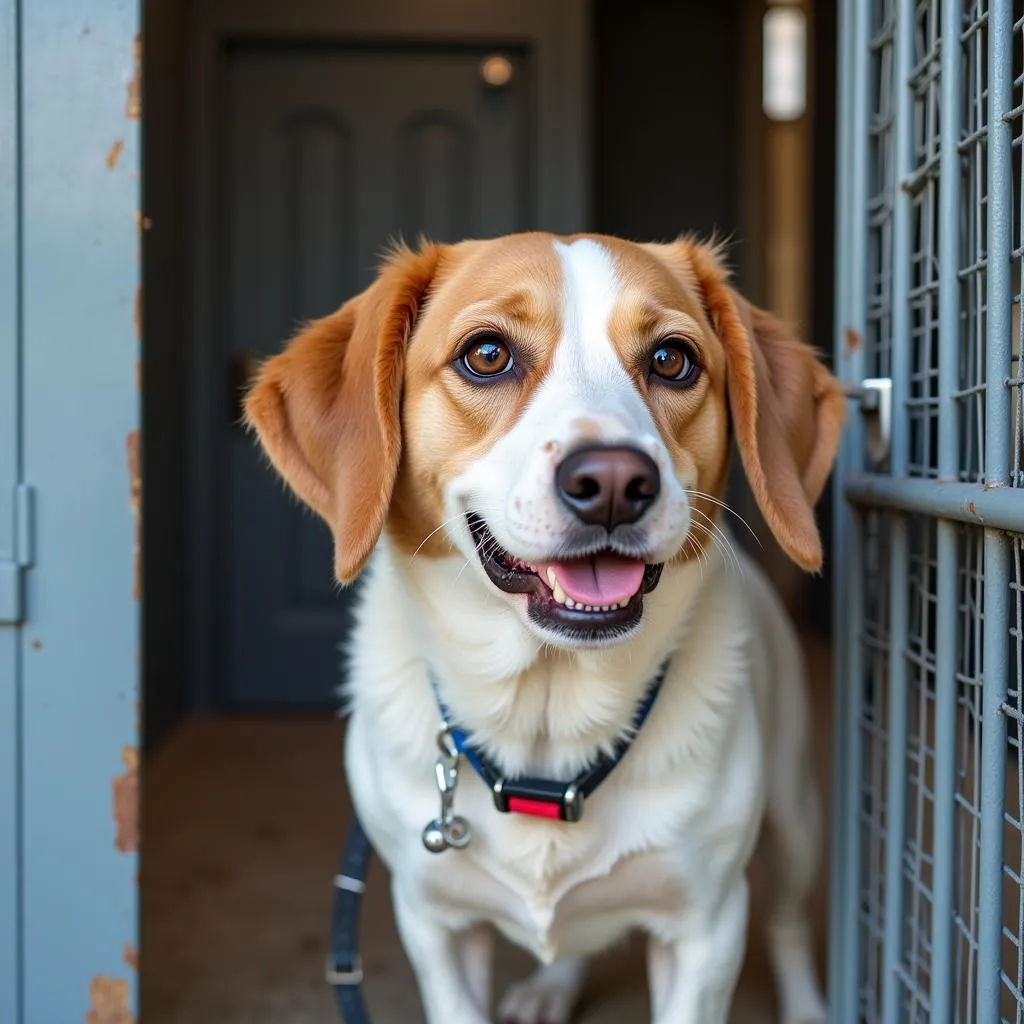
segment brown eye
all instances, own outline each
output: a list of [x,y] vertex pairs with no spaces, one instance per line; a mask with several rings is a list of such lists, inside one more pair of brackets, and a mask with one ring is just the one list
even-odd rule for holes
[[694,383],[699,373],[699,368],[688,347],[680,342],[673,341],[663,343],[656,349],[651,359],[650,370],[652,375],[664,381],[686,385]]
[[498,337],[487,337],[473,341],[461,358],[461,362],[470,375],[477,377],[495,377],[504,373],[511,369],[513,365],[512,353],[508,345]]

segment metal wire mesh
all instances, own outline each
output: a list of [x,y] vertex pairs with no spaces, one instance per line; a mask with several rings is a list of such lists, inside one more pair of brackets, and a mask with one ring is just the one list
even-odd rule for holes
[[1014,3],[1014,46],[1012,107],[1002,115],[1013,131],[1013,167],[1014,191],[1012,240],[1013,292],[1012,366],[1008,375],[1013,397],[1012,405],[1013,417],[1011,451],[1011,481],[1014,486],[1020,486],[1023,480],[1022,449],[1024,442],[1024,407],[1021,402],[1024,391],[1024,374],[1020,357],[1024,327],[1021,316],[1022,260],[1024,256],[1024,232],[1021,227],[1024,220],[1024,162],[1021,157],[1024,142],[1024,48],[1024,4],[1019,0]]
[[959,405],[959,479],[974,482],[984,480],[985,393],[986,373],[986,299],[988,151],[987,81],[988,65],[987,2],[975,0],[967,5],[961,43],[963,58],[964,99],[961,114],[963,131],[958,147],[962,168],[959,278],[961,321],[961,344],[957,401]]
[[909,471],[912,476],[937,476],[938,443],[938,302],[939,298],[938,225],[940,149],[941,143],[939,95],[940,89],[940,13],[938,0],[924,0],[916,5],[913,71],[908,84],[913,94],[913,167],[910,179],[902,184],[911,196],[911,232],[912,246],[909,300],[910,308],[910,365],[908,406],[910,443]]
[[895,5],[893,0],[875,0],[873,8],[873,37],[871,41],[871,110],[869,124],[868,258],[866,327],[864,343],[869,375],[882,377],[891,375],[892,291],[892,230],[895,171],[893,143],[894,101],[894,51]]
[[903,872],[905,928],[898,972],[902,990],[901,1007],[906,1021],[925,1024],[930,1019],[931,931],[933,868],[932,830],[933,826],[935,751],[935,707],[936,579],[937,573],[935,524],[929,519],[916,516],[910,523],[910,619],[905,651],[910,705],[906,766],[906,835],[903,860]]
[[954,976],[956,988],[955,1004],[958,1024],[974,1024],[979,928],[979,864],[981,817],[981,741],[983,662],[983,532],[974,528],[964,528],[959,532],[958,571],[957,757],[955,880],[954,920],[956,931]]
[[888,603],[890,569],[888,516],[874,510],[866,516],[865,570],[866,574],[864,626],[861,638],[866,676],[860,727],[864,751],[864,774],[861,787],[860,834],[861,847],[860,934],[860,961],[863,967],[861,990],[861,1019],[872,1024],[882,1024],[881,989],[883,958],[885,840],[887,825],[885,798],[888,749],[886,725],[887,687],[887,662],[889,654]]
[[1022,572],[1022,538],[1016,537],[1011,544],[1012,555],[1010,616],[1011,671],[1006,702],[1002,706],[1009,723],[1008,733],[1009,757],[1004,813],[1005,828],[1004,843],[1003,938],[1001,1019],[1019,1024],[1024,1020],[1024,778],[1021,755],[1024,745],[1024,722],[1021,715],[1022,653],[1024,649],[1024,631],[1022,627],[1022,597],[1024,593],[1024,576]]

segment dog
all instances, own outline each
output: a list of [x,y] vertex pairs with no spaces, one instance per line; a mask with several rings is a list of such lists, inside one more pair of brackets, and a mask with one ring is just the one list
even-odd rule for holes
[[[817,571],[824,557],[813,510],[833,464],[843,421],[843,397],[835,378],[791,329],[735,292],[719,247],[685,236],[672,243],[638,244],[606,236],[529,234],[394,249],[369,289],[306,328],[261,370],[245,401],[246,416],[276,471],[333,530],[337,580],[365,582],[351,645],[345,766],[355,810],[390,875],[396,921],[431,1024],[484,1024],[491,1014],[490,961],[495,929],[534,955],[539,968],[500,1000],[498,1018],[523,1024],[560,1024],[570,1019],[590,957],[638,930],[648,935],[651,1001],[656,1024],[715,1024],[726,1021],[746,948],[749,862],[763,832],[775,889],[767,932],[784,1024],[825,1021],[806,906],[820,864],[820,807],[808,760],[808,713],[801,649],[780,603],[756,566],[730,542],[723,490],[734,445],[765,521],[789,557],[804,570]],[[500,789],[523,777],[555,781],[556,801],[528,793],[510,813]],[[501,781],[482,776],[454,749],[438,752],[439,722],[442,747],[458,732]],[[614,767],[581,807],[575,779],[601,758]],[[439,789],[448,789],[447,808],[424,849],[422,827],[438,815]]]

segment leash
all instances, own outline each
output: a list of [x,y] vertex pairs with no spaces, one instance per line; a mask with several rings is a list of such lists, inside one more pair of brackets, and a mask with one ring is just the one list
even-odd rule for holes
[[[428,825],[422,838],[428,850],[435,853],[468,845],[473,835],[466,821],[452,812],[459,757],[464,757],[493,793],[496,810],[505,813],[517,813],[569,822],[581,820],[585,802],[625,756],[651,711],[666,676],[669,662],[664,662],[633,717],[630,730],[617,741],[610,754],[602,753],[593,764],[568,782],[525,776],[506,778],[486,755],[472,744],[469,734],[450,724],[450,716],[439,696],[433,675],[431,681],[442,716],[442,728],[438,737],[440,752],[435,774],[442,804],[441,817]],[[342,1024],[371,1024],[362,993],[363,969],[358,950],[359,917],[372,848],[357,816],[353,815],[338,874],[334,877],[334,903],[331,931],[331,951],[327,959],[325,979],[333,989]]]
[[331,932],[331,951],[327,959],[325,975],[327,983],[333,988],[340,1017],[344,1024],[371,1024],[362,995],[363,967],[358,951],[358,929],[361,906],[372,848],[357,817],[353,815],[338,874],[334,878],[335,895]]

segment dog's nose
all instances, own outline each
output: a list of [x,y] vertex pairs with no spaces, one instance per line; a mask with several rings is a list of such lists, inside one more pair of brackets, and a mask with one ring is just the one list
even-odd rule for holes
[[657,498],[660,490],[660,473],[653,459],[640,450],[630,447],[588,447],[574,452],[562,461],[556,470],[556,488],[563,503],[584,523],[603,526],[610,531],[619,526],[636,522]]

